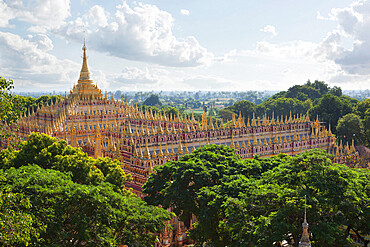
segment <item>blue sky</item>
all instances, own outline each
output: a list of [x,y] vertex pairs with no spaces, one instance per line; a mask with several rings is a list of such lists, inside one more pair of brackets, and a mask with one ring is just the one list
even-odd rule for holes
[[16,91],[68,91],[77,81],[81,65],[82,43],[85,36],[88,49],[88,62],[94,82],[104,90],[140,90],[144,91],[177,90],[285,90],[296,84],[302,84],[309,80],[323,80],[332,86],[336,85],[346,89],[370,89],[370,1],[328,0],[323,1],[263,0],[257,1],[235,0],[231,1],[207,0],[152,0],[135,1],[51,0],[0,0],[0,57],[0,75],[14,80]]

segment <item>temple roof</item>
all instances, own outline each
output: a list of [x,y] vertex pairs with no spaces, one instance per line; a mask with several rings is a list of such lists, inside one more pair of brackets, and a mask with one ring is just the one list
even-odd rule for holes
[[85,40],[82,48],[83,52],[83,62],[81,70],[80,75],[78,82],[88,82],[92,83],[92,80],[90,80],[90,74],[87,63],[87,58],[86,53],[87,47],[86,49]]
[[89,69],[87,63],[87,57],[86,52],[87,48],[84,40],[83,49],[82,47],[83,53],[83,61],[81,70],[77,85],[76,84],[70,93],[74,96],[78,96],[80,99],[85,100],[98,99],[102,99],[103,97],[101,90],[95,85],[93,84],[93,80],[90,79],[90,74]]

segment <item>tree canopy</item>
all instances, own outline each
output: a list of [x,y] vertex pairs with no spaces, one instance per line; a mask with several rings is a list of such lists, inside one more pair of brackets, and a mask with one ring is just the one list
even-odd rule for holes
[[[279,92],[264,101],[258,105],[247,100],[241,100],[236,102],[232,105],[220,110],[218,115],[225,121],[230,121],[233,114],[242,114],[246,121],[254,115],[260,119],[266,114],[271,117],[273,113],[275,117],[283,115],[284,116],[292,114],[306,114],[308,111],[310,119],[314,119],[318,116],[319,120],[325,124],[328,129],[330,124],[332,133],[337,134],[343,139],[346,136],[346,141],[349,137],[342,132],[344,129],[340,126],[345,126],[343,121],[339,127],[339,118],[344,120],[344,116],[351,113],[357,114],[361,118],[357,125],[364,125],[364,131],[357,131],[356,138],[356,145],[365,145],[369,147],[370,143],[370,126],[370,110],[370,98],[360,102],[356,99],[343,95],[340,87],[335,86],[331,88],[325,82],[317,80],[313,82],[309,81],[302,85],[295,85],[291,87],[286,91]],[[342,133],[337,133],[338,129]]]
[[11,90],[14,88],[12,80],[8,80],[0,76],[0,138],[8,138],[13,134],[8,128],[14,123],[15,123],[24,109],[23,109],[21,101],[19,97],[11,93]]
[[315,119],[317,115],[320,121],[324,122],[328,127],[329,123],[333,128],[332,130],[335,134],[336,132],[335,126],[337,125],[339,118],[347,114],[352,113],[353,109],[352,104],[347,98],[335,96],[335,95],[328,94],[323,96],[320,100],[317,105],[310,109],[310,117]]
[[338,121],[338,123],[336,128],[337,136],[346,143],[346,142],[351,143],[352,140],[354,140],[356,145],[362,144],[364,140],[364,128],[360,116],[357,115],[353,113],[351,113],[341,117]]
[[[0,151],[0,244],[11,246],[25,245],[46,246],[100,246],[135,245],[148,246],[153,244],[156,238],[155,234],[160,232],[164,229],[165,221],[170,219],[172,215],[165,210],[158,207],[148,205],[123,187],[127,177],[117,161],[113,161],[109,158],[94,159],[89,157],[79,149],[70,147],[64,142],[40,133],[33,133],[26,142],[22,143],[20,151],[10,148]],[[20,218],[25,219],[19,222]]]
[[161,106],[162,104],[159,99],[159,96],[155,94],[151,94],[143,103],[143,105],[152,106]]
[[347,225],[347,232],[351,229],[365,233],[369,231],[369,226],[366,220],[369,214],[369,177],[369,170],[357,170],[348,168],[343,165],[333,164],[327,153],[322,150],[312,150],[293,157],[282,154],[269,158],[261,158],[257,156],[248,160],[243,160],[235,154],[233,150],[225,146],[208,145],[182,157],[177,161],[171,161],[157,168],[144,186],[144,192],[148,196],[144,199],[150,204],[173,208],[183,221],[188,222],[192,214],[198,219],[189,235],[199,245],[206,243],[212,246],[266,246],[279,245],[285,240],[296,246],[301,236],[304,211],[304,195],[307,195],[308,210],[307,215],[312,235],[311,240],[314,246],[349,246],[348,233],[341,228]]

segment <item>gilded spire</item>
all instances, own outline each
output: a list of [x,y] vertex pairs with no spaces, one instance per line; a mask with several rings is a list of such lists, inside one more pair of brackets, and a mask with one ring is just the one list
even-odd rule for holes
[[202,116],[202,130],[207,130],[207,119],[206,114],[204,109]]
[[179,139],[178,149],[177,150],[177,154],[181,154],[179,155],[183,154],[183,148],[181,143],[181,139]]
[[150,159],[151,157],[150,152],[148,147],[147,138],[145,141],[145,149],[143,157],[147,159]]
[[162,158],[164,155],[162,151],[162,144],[160,143],[159,151],[158,156],[158,157]]
[[305,209],[304,218],[304,222],[302,223],[303,231],[301,239],[299,243],[299,247],[311,247],[311,244],[309,239],[308,228],[309,224],[307,223],[306,216],[306,194],[305,197]]
[[80,74],[79,82],[82,81],[90,81],[90,74],[87,63],[87,58],[86,53],[87,47],[86,49],[85,40],[84,43],[82,50],[83,50],[83,62]]

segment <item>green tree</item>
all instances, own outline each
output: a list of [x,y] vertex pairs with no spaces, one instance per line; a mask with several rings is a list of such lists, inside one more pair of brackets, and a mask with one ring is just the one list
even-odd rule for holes
[[212,214],[212,217],[205,217],[205,215],[201,215],[201,211],[207,205],[201,205],[197,195],[202,188],[208,186],[215,184],[220,184],[222,177],[227,174],[231,164],[237,167],[238,158],[230,148],[224,146],[208,145],[203,148],[196,150],[190,154],[181,157],[179,161],[174,161],[168,162],[164,165],[157,168],[155,173],[151,175],[143,188],[143,193],[150,195],[144,199],[150,204],[155,205],[161,205],[166,208],[172,207],[174,211],[187,226],[193,213],[199,221],[192,232],[194,233],[200,230],[200,233],[192,236],[195,240],[199,241],[211,239],[212,243],[220,243],[225,244],[228,240],[228,235],[222,235],[223,229],[218,227],[219,216]]
[[369,149],[370,147],[370,108],[367,110],[366,111],[364,115],[363,126],[364,124],[365,133],[364,142]]
[[[66,246],[70,244],[80,246],[115,246],[119,244],[138,245],[152,245],[155,240],[155,234],[163,231],[164,221],[170,219],[171,214],[160,208],[146,205],[142,200],[137,198],[129,191],[123,188],[127,178],[118,161],[113,161],[109,158],[94,159],[88,156],[79,149],[68,146],[64,140],[60,141],[44,134],[34,133],[21,146],[20,151],[10,148],[2,150],[0,154],[0,211],[1,222],[0,237],[1,244],[16,245]],[[21,216],[24,220],[18,223]],[[9,227],[14,230],[8,232]]]
[[235,100],[234,99],[230,99],[226,102],[228,103],[223,104],[227,107],[228,106],[232,106],[234,104]]
[[[250,160],[242,160],[231,148],[212,145],[207,145],[203,148],[197,149],[194,153],[184,156],[177,161],[171,161],[157,168],[144,186],[144,191],[148,196],[144,199],[149,203],[155,205],[161,204],[165,207],[172,207],[186,223],[192,213],[198,219],[189,235],[201,246],[205,243],[211,246],[271,246],[285,240],[296,246],[302,233],[302,224],[304,212],[304,194],[308,199],[308,217],[312,243],[317,246],[350,246],[347,238],[349,230],[366,233],[370,230],[367,222],[369,197],[369,170],[363,170],[359,171],[348,168],[344,165],[333,164],[325,150],[313,150],[293,157],[281,154],[270,158],[261,158],[257,156]],[[347,227],[344,231],[343,226]]]
[[361,101],[357,104],[356,109],[356,113],[363,119],[365,117],[366,113],[370,108],[370,99],[366,99],[366,100]]
[[360,145],[363,143],[364,131],[363,123],[358,115],[351,113],[341,117],[338,121],[338,123],[336,128],[337,136],[341,139],[346,143],[346,142],[351,143],[353,139],[355,141],[355,145]]
[[115,186],[115,190],[125,192],[124,187],[124,183],[127,178],[118,161],[113,161],[109,158],[104,158],[94,159],[90,157],[80,149],[70,147],[65,140],[57,140],[57,139],[41,133],[32,133],[22,145],[20,150],[15,150],[11,148],[0,151],[0,169],[8,169],[12,167],[19,168],[19,167],[31,164],[35,164],[45,169],[53,169],[72,174],[72,180],[77,183],[86,184],[91,184],[96,185],[102,182],[108,182]]
[[[368,205],[369,201],[369,192],[367,188],[368,184],[369,172],[359,172],[338,164],[333,164],[324,150],[315,150],[301,154],[278,166],[262,174],[261,179],[247,190],[241,191],[238,198],[230,198],[224,206],[227,208],[226,219],[235,236],[243,236],[239,239],[248,243],[243,246],[271,246],[273,242],[281,242],[285,240],[298,243],[302,230],[301,225],[304,212],[303,198],[306,194],[308,207],[307,216],[310,224],[311,240],[315,246],[350,246],[347,237],[349,230],[367,232],[369,227],[365,219],[369,213]],[[341,228],[346,225],[347,232]]]
[[[249,117],[251,118],[253,114],[256,110],[257,105],[253,103],[246,100],[240,100],[242,101],[235,102],[233,105],[226,108],[224,109],[227,110],[231,111],[236,114],[237,114],[241,113],[243,117],[247,120],[248,116]],[[230,117],[229,121],[231,119]],[[226,120],[228,119],[223,119]]]
[[152,106],[161,106],[162,104],[159,99],[159,96],[155,94],[151,94],[143,103],[143,105]]
[[288,90],[284,96],[287,98],[296,98],[302,101],[308,100],[306,99],[309,98],[312,100],[316,99],[321,97],[321,94],[319,90],[311,86],[305,85],[296,85],[292,87],[288,89]]
[[334,87],[330,89],[328,93],[331,94],[332,94],[339,97],[342,96],[342,89],[340,87],[334,86]]
[[14,88],[12,80],[7,80],[0,76],[0,138],[3,139],[12,137],[12,132],[9,130],[19,117],[19,115],[24,111],[21,104],[21,100],[15,95],[10,92]]
[[316,116],[318,116],[320,121],[324,122],[327,126],[331,124],[333,133],[337,133],[335,128],[338,122],[339,118],[349,113],[352,113],[352,105],[348,100],[344,99],[343,100],[339,97],[331,94],[327,94],[322,97],[317,105],[311,108],[309,112],[311,119],[316,119]]
[[[45,228],[38,229],[34,228],[33,225],[35,220],[32,214],[27,211],[31,208],[31,203],[27,197],[25,197],[23,193],[15,193],[8,191],[10,189],[3,186],[0,189],[0,243],[5,246],[27,246],[32,238],[37,238],[44,229]],[[2,181],[4,181],[5,177],[2,177]]]
[[318,90],[321,95],[324,95],[328,93],[330,89],[328,85],[328,83],[327,85],[324,81],[320,81],[316,80],[312,83],[309,79],[305,85],[306,85],[306,86],[314,88]]
[[[226,246],[233,242],[227,225],[223,224],[225,215],[222,205],[223,201],[216,201],[215,198],[222,194],[207,194],[208,188],[221,188],[224,184],[224,180],[228,180],[231,177],[238,177],[244,174],[249,176],[258,177],[260,173],[276,166],[279,162],[274,161],[282,159],[286,156],[281,155],[271,159],[268,162],[256,160],[251,161],[246,164],[231,148],[225,146],[211,145],[207,145],[204,147],[196,150],[190,154],[182,157],[177,161],[172,161],[156,168],[156,172],[150,176],[143,188],[143,192],[148,195],[145,199],[149,204],[156,205],[161,205],[166,208],[172,207],[174,211],[186,225],[188,225],[192,214],[196,216],[197,222],[194,227],[190,232],[190,237],[200,243],[207,242],[215,246]],[[238,187],[236,187],[232,190],[239,192]],[[224,190],[223,194],[227,194]]]
[[173,107],[166,107],[168,106],[165,107],[160,110],[167,115],[178,116],[179,113],[177,109]]
[[295,98],[279,98],[275,99],[270,99],[257,106],[257,116],[261,117],[266,113],[271,116],[273,112],[276,116],[289,116],[290,113],[295,114],[305,114],[312,107],[312,103],[310,99],[308,99],[305,101],[301,101]]
[[[17,169],[11,168],[4,171],[0,169],[0,175],[5,178],[0,183],[1,187],[7,187],[13,195],[22,194],[28,203],[26,209],[21,209],[20,213],[24,214],[33,219],[30,224],[24,225],[18,223],[20,231],[24,234],[31,230],[38,233],[30,236],[22,237],[25,241],[25,245],[42,246],[103,246],[132,245],[149,246],[155,242],[155,233],[160,232],[164,229],[164,221],[170,219],[171,214],[160,208],[146,205],[141,199],[131,196],[125,196],[114,191],[110,183],[103,183],[96,186],[92,185],[83,185],[72,182],[70,175],[54,170],[44,169],[32,164],[32,166],[23,166]],[[5,211],[11,209],[11,205],[6,207]],[[2,244],[7,243],[3,240]]]

